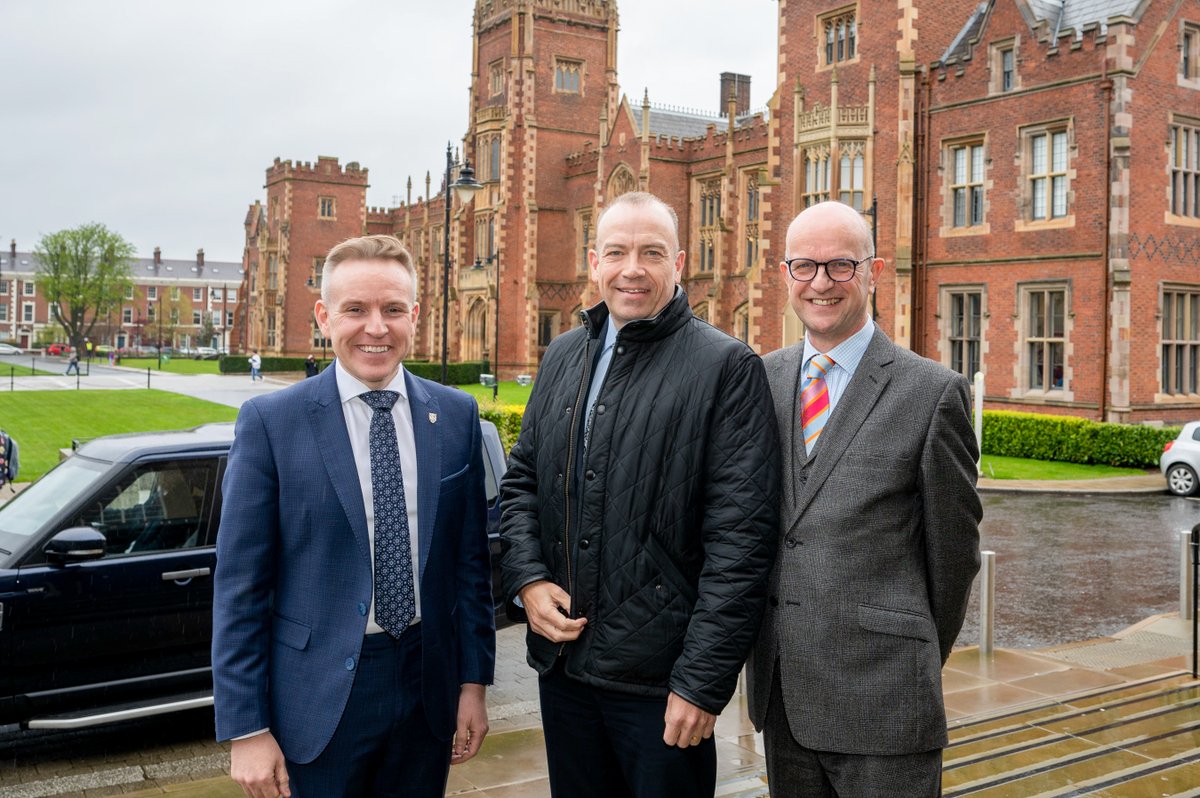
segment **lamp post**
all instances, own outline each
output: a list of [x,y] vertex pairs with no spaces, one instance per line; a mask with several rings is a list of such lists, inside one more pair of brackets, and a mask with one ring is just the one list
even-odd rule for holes
[[[494,373],[493,388],[493,402],[498,401],[499,370],[500,312],[500,276],[499,253],[495,252],[487,256],[485,260],[490,265],[494,263],[496,273],[495,314],[495,340],[493,352],[493,369]],[[477,255],[473,268],[483,269],[483,263]]]
[[450,287],[450,232],[452,188],[456,190],[462,205],[470,202],[474,195],[482,186],[474,178],[473,170],[470,166],[469,159],[465,158],[458,178],[452,185],[451,178],[453,169],[455,165],[451,145],[448,141],[446,153],[443,265],[442,341],[441,364],[441,382],[444,386],[447,382],[449,297]]
[[163,308],[162,299],[162,291],[159,291],[157,300],[158,334],[157,348],[158,364],[158,369],[161,370],[162,362],[162,312]]

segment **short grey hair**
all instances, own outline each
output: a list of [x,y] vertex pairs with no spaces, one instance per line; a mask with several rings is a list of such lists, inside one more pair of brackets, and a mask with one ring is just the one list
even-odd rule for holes
[[411,254],[397,237],[390,235],[370,235],[348,239],[338,244],[327,255],[321,270],[321,300],[328,303],[328,285],[332,274],[339,264],[351,260],[373,260],[394,261],[407,270],[412,280],[414,305],[418,302],[419,290],[418,278]]
[[[596,230],[600,230],[600,225],[609,211],[620,206],[629,205],[637,207],[656,206],[666,211],[672,222],[674,233],[676,238],[675,245],[677,252],[680,247],[679,223],[676,211],[662,199],[651,193],[642,191],[634,191],[619,195],[608,203],[601,211],[596,223]],[[602,243],[597,239],[597,244]]]

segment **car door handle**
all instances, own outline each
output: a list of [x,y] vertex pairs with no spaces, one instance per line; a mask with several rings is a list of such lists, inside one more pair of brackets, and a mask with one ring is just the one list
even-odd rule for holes
[[191,569],[177,571],[163,572],[160,578],[164,581],[179,581],[188,580],[197,577],[207,576],[211,574],[211,569],[207,567]]

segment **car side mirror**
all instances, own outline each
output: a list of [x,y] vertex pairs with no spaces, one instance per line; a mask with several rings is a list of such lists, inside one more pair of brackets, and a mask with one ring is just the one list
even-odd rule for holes
[[99,559],[105,555],[107,542],[104,535],[92,527],[76,527],[60,531],[49,540],[43,550],[48,562],[53,565],[62,566]]

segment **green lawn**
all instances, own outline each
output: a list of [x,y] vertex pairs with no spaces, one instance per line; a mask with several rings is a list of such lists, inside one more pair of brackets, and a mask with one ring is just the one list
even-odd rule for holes
[[1079,480],[1126,476],[1137,476],[1147,473],[1140,469],[1111,467],[1104,465],[1087,465],[988,455],[982,457],[982,475],[987,478],[998,479],[1047,480]]
[[20,482],[32,481],[58,462],[58,449],[70,446],[72,438],[85,439],[116,433],[188,428],[202,423],[235,420],[237,409],[181,395],[154,390],[91,391],[24,391],[0,393],[0,424],[20,445]]
[[[219,360],[195,360],[185,356],[173,357],[163,359],[161,371],[184,374],[219,374]],[[123,358],[119,365],[130,368],[159,370],[159,362],[157,357],[150,358]]]
[[[502,381],[499,386],[499,400],[501,404],[523,406],[527,404],[532,390],[532,385],[522,387],[515,382],[508,382]],[[457,387],[473,395],[482,405],[491,403],[493,394],[493,388],[475,384],[465,384]]]
[[[0,361],[0,389],[4,388],[3,379],[12,376],[20,377],[29,376],[49,376],[63,373],[66,367],[64,362],[62,369],[52,370],[46,370],[42,368],[31,367],[31,362],[37,362],[29,357],[7,357]],[[45,359],[40,359],[43,367],[47,365]]]

